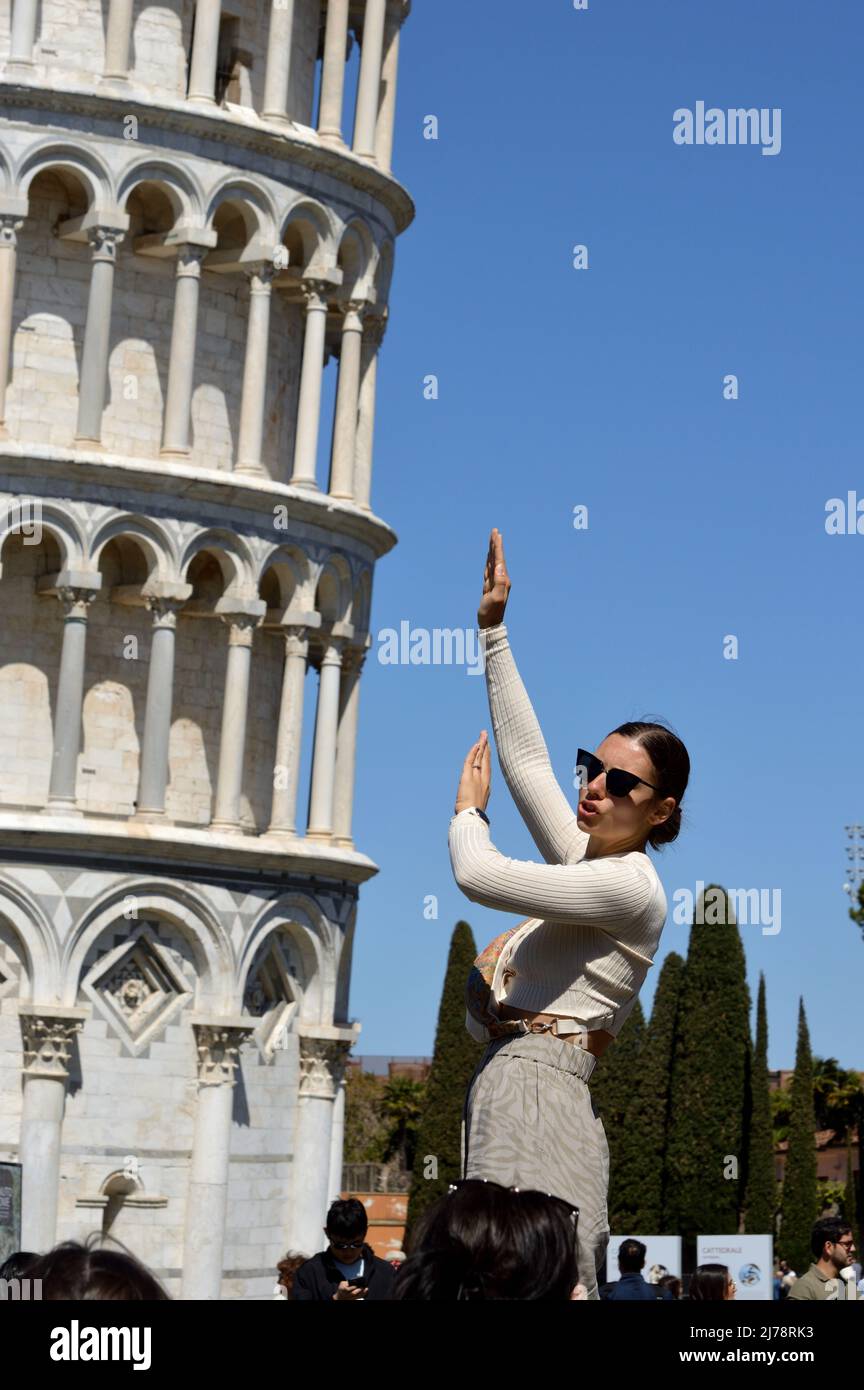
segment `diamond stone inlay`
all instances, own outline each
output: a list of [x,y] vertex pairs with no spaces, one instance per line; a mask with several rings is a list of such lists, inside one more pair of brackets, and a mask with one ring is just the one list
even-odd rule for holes
[[170,1019],[190,996],[188,987],[157,942],[145,930],[131,942],[120,946],[98,961],[85,983],[86,992],[101,1005],[122,1038],[137,1051],[162,1031]]

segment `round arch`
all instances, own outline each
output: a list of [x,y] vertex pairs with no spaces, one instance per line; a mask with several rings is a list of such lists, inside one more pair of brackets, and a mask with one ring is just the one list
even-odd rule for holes
[[89,194],[88,208],[114,202],[112,177],[108,168],[92,149],[59,142],[51,138],[30,148],[22,158],[17,171],[17,181],[21,194],[27,196],[31,183],[41,173],[52,170],[63,170],[75,176],[83,183]]
[[286,931],[298,948],[303,966],[304,976],[302,983],[303,994],[299,1018],[305,1022],[327,1022],[327,1008],[332,1009],[335,974],[331,927],[319,904],[313,898],[301,893],[290,893],[266,905],[253,923],[245,942],[237,964],[236,985],[237,1008],[241,1008],[249,970],[266,938],[280,930]]
[[[63,977],[64,1003],[75,1004],[83,965],[90,948],[102,933],[122,916],[123,905],[131,898],[135,900],[136,913],[150,913],[171,923],[183,933],[191,946],[198,968],[201,993],[198,1003],[202,1007],[224,1013],[230,1007],[233,977],[233,952],[229,938],[218,917],[206,899],[184,886],[134,877],[114,884],[93,902],[76,925],[63,951]],[[134,926],[135,918],[129,918],[130,926]]]
[[54,929],[38,901],[17,882],[5,875],[0,875],[0,917],[6,920],[22,944],[28,968],[31,1002],[56,1004],[61,994],[61,963],[59,947]]
[[96,568],[102,551],[111,541],[126,537],[138,543],[144,554],[150,571],[149,578],[163,580],[176,578],[178,567],[178,558],[169,533],[149,518],[129,513],[125,513],[108,519],[101,523],[92,537],[91,546],[92,565]]

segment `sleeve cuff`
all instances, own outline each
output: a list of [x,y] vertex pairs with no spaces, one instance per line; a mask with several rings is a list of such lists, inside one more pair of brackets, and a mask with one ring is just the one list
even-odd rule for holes
[[478,809],[474,807],[468,807],[451,815],[450,824],[452,826],[456,822],[460,821],[467,817],[477,821],[489,828],[488,822],[483,816],[479,814]]

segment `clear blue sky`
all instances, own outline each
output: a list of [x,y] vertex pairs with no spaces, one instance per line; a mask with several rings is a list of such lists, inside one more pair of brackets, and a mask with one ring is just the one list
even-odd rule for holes
[[[687,742],[693,765],[682,838],[655,858],[668,896],[699,881],[782,890],[781,933],[742,926],[751,992],[767,974],[771,1066],[793,1065],[798,994],[804,994],[814,1051],[864,1069],[860,999],[864,946],[843,891],[847,822],[864,821],[860,696],[863,536],[825,534],[825,501],[863,487],[860,410],[862,365],[861,7],[848,1],[730,0],[721,5],[599,0],[577,13],[568,0],[417,0],[403,32],[395,169],[418,203],[416,222],[399,240],[391,319],[381,358],[373,506],[399,533],[399,545],[377,566],[372,628],[473,626],[490,527],[503,530],[513,585],[507,619],[513,650],[563,785],[570,788],[577,745],[593,747],[624,718],[663,715]],[[431,1049],[450,934],[460,916],[470,921],[479,947],[516,919],[468,903],[452,880],[446,839],[461,759],[488,719],[485,680],[455,666],[383,666],[373,646],[362,683],[355,839],[382,870],[362,891],[350,1010],[363,1024],[358,1053],[427,1054]],[[772,158],[753,147],[673,144],[673,111],[705,105],[782,109],[782,151]],[[502,853],[538,859],[493,758],[492,836]],[[670,918],[641,999],[648,1012],[664,955],[687,948],[687,929]],[[590,269],[574,271],[570,248],[587,244]],[[589,530],[573,530],[573,505],[588,504]],[[723,376],[738,375],[740,399],[723,400]],[[438,142],[422,139],[425,116],[438,116]],[[423,399],[426,375],[439,376],[439,400]],[[739,659],[723,660],[725,635],[738,636]],[[423,919],[424,896],[438,896],[438,920]]]

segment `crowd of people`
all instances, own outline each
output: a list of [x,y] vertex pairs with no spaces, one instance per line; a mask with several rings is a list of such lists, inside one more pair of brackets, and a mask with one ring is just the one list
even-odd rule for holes
[[[578,1212],[562,1199],[511,1189],[489,1181],[470,1179],[458,1181],[418,1222],[407,1258],[400,1252],[388,1261],[376,1256],[367,1242],[367,1213],[357,1198],[332,1203],[324,1230],[328,1246],[310,1259],[293,1253],[280,1263],[276,1296],[298,1301],[388,1299],[451,1301],[457,1299],[502,1300],[586,1300],[586,1290],[579,1278],[576,1235]],[[647,1249],[643,1242],[629,1237],[618,1246],[618,1278],[600,1286],[601,1301],[726,1301],[735,1299],[738,1288],[729,1267],[719,1263],[702,1263],[686,1281],[655,1264],[644,1277]],[[774,1274],[792,1278],[785,1297],[820,1300],[845,1298],[845,1281],[862,1273],[854,1261],[855,1247],[851,1228],[839,1217],[825,1217],[816,1222],[811,1233],[812,1265],[799,1280],[783,1261]],[[858,1297],[864,1298],[864,1282],[861,1278]]]
[[[295,1301],[585,1301],[587,1292],[578,1267],[578,1210],[562,1199],[538,1192],[514,1189],[478,1178],[457,1181],[417,1221],[407,1255],[399,1252],[385,1259],[375,1254],[369,1242],[366,1206],[354,1197],[332,1202],[323,1231],[327,1245],[312,1256],[291,1252],[278,1264],[274,1297]],[[0,1265],[0,1281],[27,1280],[43,1299],[71,1301],[104,1300],[167,1300],[170,1296],[158,1279],[124,1247],[107,1245],[96,1234],[83,1243],[64,1242],[46,1254],[17,1252]],[[703,1263],[685,1281],[656,1264],[645,1275],[646,1245],[629,1237],[618,1246],[618,1278],[599,1286],[602,1301],[727,1301],[736,1298],[737,1285],[727,1265]],[[796,1300],[847,1299],[846,1285],[860,1276],[852,1230],[840,1217],[825,1217],[813,1226],[811,1245],[814,1261],[800,1277],[781,1260],[774,1271],[775,1297]],[[861,1278],[857,1296],[864,1300],[864,1282]]]

